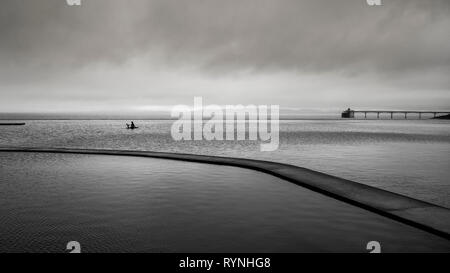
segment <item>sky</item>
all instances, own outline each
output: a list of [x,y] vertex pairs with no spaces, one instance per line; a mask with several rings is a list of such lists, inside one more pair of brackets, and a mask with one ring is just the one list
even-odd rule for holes
[[365,0],[226,0],[82,0],[82,6],[68,6],[65,0],[2,0],[0,4],[0,113],[157,113],[170,110],[173,105],[182,104],[192,105],[194,97],[202,96],[204,104],[280,105],[282,111],[317,112],[337,111],[351,107],[355,109],[450,110],[450,0],[382,0],[382,6],[368,6]]

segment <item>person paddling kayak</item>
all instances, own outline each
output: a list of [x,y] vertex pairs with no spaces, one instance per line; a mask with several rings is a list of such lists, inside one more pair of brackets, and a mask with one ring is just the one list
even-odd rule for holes
[[132,120],[131,125],[127,123],[126,122],[127,129],[136,129],[139,127],[135,126],[135,125],[133,121]]

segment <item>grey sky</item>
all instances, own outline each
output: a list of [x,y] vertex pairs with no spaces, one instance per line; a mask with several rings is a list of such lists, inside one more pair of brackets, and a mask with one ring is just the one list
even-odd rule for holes
[[306,0],[166,0],[156,1],[134,0],[82,0],[82,7],[68,7],[64,0],[2,0],[0,9],[0,112],[119,111],[162,110],[174,104],[192,104],[193,96],[203,96],[206,104],[279,104],[283,108],[339,109],[349,106],[359,108],[450,109],[450,0],[384,0],[382,7],[369,7],[364,0]]

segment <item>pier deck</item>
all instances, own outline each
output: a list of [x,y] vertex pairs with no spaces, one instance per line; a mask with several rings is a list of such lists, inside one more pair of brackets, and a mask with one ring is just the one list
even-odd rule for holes
[[354,118],[356,113],[363,113],[365,118],[367,119],[367,115],[370,114],[376,114],[378,119],[379,119],[381,114],[390,114],[391,119],[394,119],[394,114],[403,114],[406,120],[408,118],[408,114],[417,114],[420,120],[421,118],[422,120],[422,116],[426,114],[432,115],[435,119],[439,114],[444,115],[450,114],[450,112],[446,111],[406,111],[400,110],[402,111],[396,110],[355,110],[349,109],[342,112],[342,118]]

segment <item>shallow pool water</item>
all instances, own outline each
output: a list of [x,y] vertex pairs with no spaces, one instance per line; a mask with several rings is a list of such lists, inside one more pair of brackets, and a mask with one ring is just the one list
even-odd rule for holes
[[269,175],[240,168],[136,157],[2,152],[0,156],[0,238],[0,252],[64,252],[68,241],[79,241],[83,252],[367,252],[366,245],[369,241],[381,242],[383,252],[450,252],[448,241],[422,231],[341,202]]

